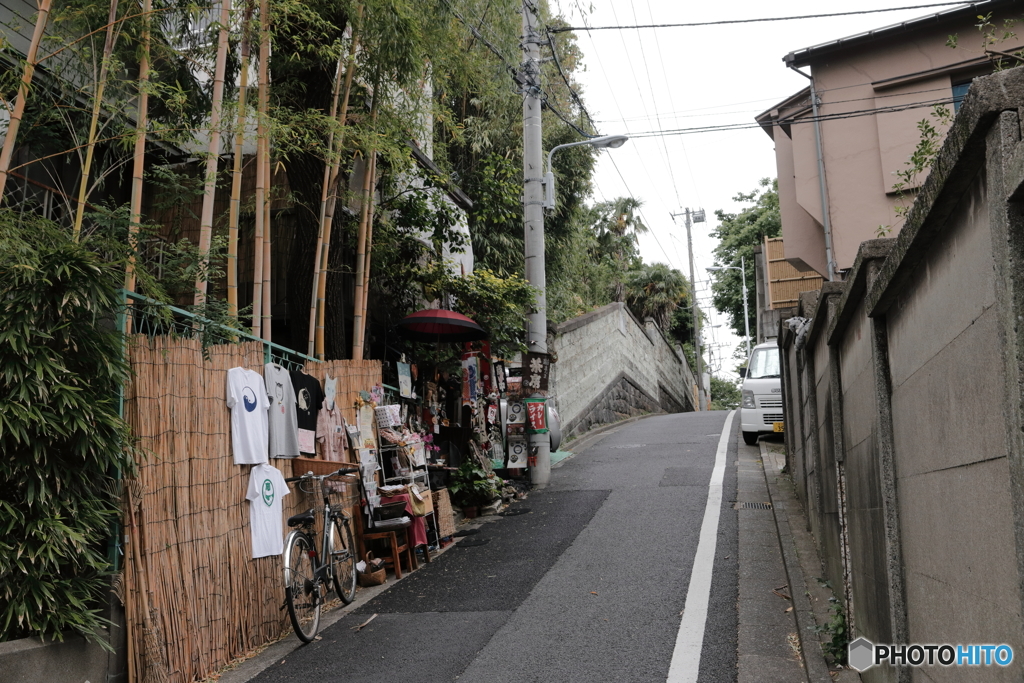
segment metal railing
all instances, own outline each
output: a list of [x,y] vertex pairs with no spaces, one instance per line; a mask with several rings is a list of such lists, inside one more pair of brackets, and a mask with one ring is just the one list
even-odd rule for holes
[[120,314],[120,329],[125,330],[130,316],[131,322],[130,333],[151,336],[171,336],[201,340],[204,348],[213,345],[259,341],[263,346],[265,363],[275,363],[288,370],[301,370],[308,361],[321,362],[315,358],[255,336],[243,329],[222,324],[181,308],[162,303],[134,292],[124,291],[125,302],[130,302]]

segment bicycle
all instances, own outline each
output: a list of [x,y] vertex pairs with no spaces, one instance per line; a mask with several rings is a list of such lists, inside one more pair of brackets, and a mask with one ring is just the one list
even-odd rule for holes
[[305,643],[311,642],[318,633],[321,609],[331,586],[343,603],[348,604],[354,599],[356,588],[356,551],[350,516],[343,510],[332,507],[329,497],[331,484],[324,481],[336,476],[358,473],[358,467],[344,467],[325,475],[315,475],[311,472],[284,480],[310,486],[307,492],[323,497],[323,527],[319,550],[315,541],[316,507],[290,517],[287,524],[294,529],[286,537],[284,555],[285,602],[296,635]]

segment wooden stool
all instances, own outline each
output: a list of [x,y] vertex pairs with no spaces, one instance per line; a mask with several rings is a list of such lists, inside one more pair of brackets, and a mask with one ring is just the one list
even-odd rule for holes
[[[373,529],[367,530],[363,527],[362,513],[356,516],[361,558],[366,553],[365,542],[373,540],[387,540],[391,556],[382,556],[386,567],[390,566],[393,570],[396,579],[402,579],[401,559],[404,554],[406,562],[409,571],[416,570],[418,566],[415,555],[408,542],[408,528],[412,522],[408,522],[401,526],[393,527],[386,530],[378,531]],[[399,532],[402,536],[399,541]]]

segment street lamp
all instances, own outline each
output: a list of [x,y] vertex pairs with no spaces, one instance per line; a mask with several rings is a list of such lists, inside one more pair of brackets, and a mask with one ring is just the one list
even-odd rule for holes
[[749,318],[748,307],[748,299],[745,275],[745,260],[741,255],[741,267],[729,266],[717,266],[705,268],[710,272],[716,272],[727,269],[740,270],[742,278],[742,295],[744,311],[744,318],[746,337],[746,343],[747,355],[749,359],[751,349],[750,348]]
[[624,135],[610,135],[559,145],[551,149],[548,154],[547,171],[544,178],[545,194],[543,205],[545,209],[553,210],[555,206],[554,185],[554,178],[552,170],[552,157],[555,152],[561,149],[584,145],[588,145],[596,149],[615,148],[621,147],[629,138]]

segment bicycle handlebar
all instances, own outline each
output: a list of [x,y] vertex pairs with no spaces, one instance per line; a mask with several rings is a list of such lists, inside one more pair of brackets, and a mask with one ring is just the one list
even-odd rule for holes
[[311,472],[298,476],[288,478],[284,479],[287,484],[305,479],[325,479],[339,475],[354,474],[359,472],[359,467],[342,467],[335,471],[325,475],[315,475]]

